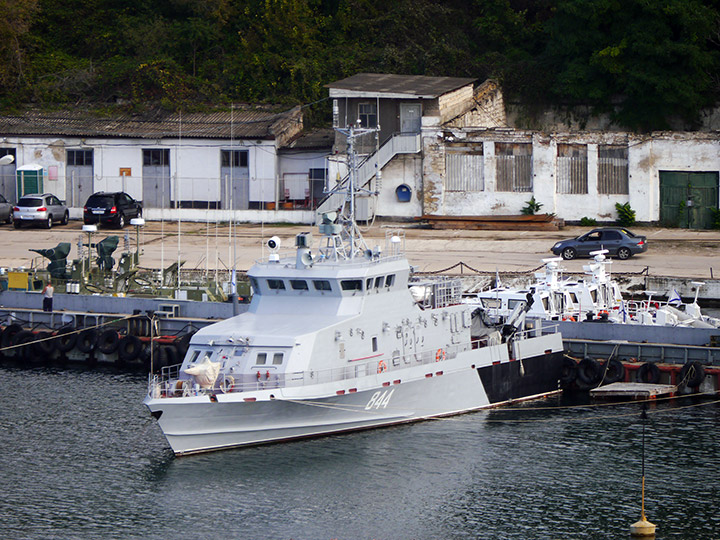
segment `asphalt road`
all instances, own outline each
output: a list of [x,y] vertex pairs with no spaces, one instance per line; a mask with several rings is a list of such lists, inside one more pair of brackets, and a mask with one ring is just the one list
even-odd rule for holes
[[[541,266],[543,258],[553,257],[550,249],[557,240],[576,236],[590,229],[582,227],[567,227],[558,231],[481,231],[424,229],[410,223],[376,222],[373,226],[361,228],[368,247],[385,246],[386,235],[398,229],[404,237],[404,247],[409,260],[420,271],[432,272],[445,269],[461,262],[473,269],[491,272],[526,272]],[[140,230],[141,266],[148,268],[166,267],[180,259],[186,269],[222,269],[231,267],[234,258],[237,270],[246,270],[258,259],[268,254],[264,241],[275,235],[282,239],[282,250],[293,250],[295,234],[308,231],[313,233],[313,245],[317,246],[320,239],[316,227],[305,225],[238,225],[233,232],[226,224],[219,225],[189,222],[148,222]],[[625,261],[615,260],[612,272],[639,272],[647,268],[650,275],[706,279],[720,277],[720,231],[632,227],[633,231],[648,237],[648,251]],[[72,221],[66,226],[56,226],[49,230],[38,228],[15,229],[10,225],[0,225],[0,266],[9,268],[46,266],[48,261],[29,249],[54,247],[61,242],[71,242],[70,260],[78,257],[78,241],[88,242],[88,234],[82,232],[81,221]],[[123,252],[125,234],[132,250],[136,246],[136,230],[130,225],[122,231],[102,228],[90,239],[94,243],[112,235],[121,236],[116,254]],[[562,263],[568,271],[580,271],[587,260],[576,260]]]

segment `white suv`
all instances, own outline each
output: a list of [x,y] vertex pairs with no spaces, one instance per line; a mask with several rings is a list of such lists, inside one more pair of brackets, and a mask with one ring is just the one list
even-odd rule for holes
[[23,223],[30,223],[41,224],[50,229],[56,222],[62,225],[66,225],[69,220],[69,213],[67,207],[53,194],[46,193],[44,194],[34,194],[26,195],[21,198],[13,209],[13,223],[15,228],[20,228]]

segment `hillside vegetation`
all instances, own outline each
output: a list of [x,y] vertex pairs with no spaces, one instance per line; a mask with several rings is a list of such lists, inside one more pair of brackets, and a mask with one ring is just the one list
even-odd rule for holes
[[[499,79],[507,98],[524,103],[530,109],[551,106],[589,105],[593,111],[611,113],[616,121],[635,130],[663,129],[678,118],[688,127],[695,125],[703,108],[717,104],[720,87],[720,0],[393,0],[105,0],[0,0],[0,107],[5,112],[31,104],[46,107],[121,105],[139,111],[149,106],[185,111],[232,102],[290,104],[311,104],[327,97],[325,84],[359,72],[369,72]],[[326,102],[305,110],[310,122],[322,122],[330,109]]]

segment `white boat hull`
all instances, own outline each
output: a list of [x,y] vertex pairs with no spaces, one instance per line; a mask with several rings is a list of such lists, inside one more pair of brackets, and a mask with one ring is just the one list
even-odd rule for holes
[[368,377],[374,379],[373,387],[352,391],[365,381],[353,379],[328,384],[215,395],[213,401],[206,395],[177,398],[146,398],[145,403],[158,421],[174,453],[178,455],[297,439],[386,426],[473,411],[507,402],[544,396],[557,392],[562,352],[556,351],[517,361],[506,360],[481,366],[481,351],[467,351],[454,359]]

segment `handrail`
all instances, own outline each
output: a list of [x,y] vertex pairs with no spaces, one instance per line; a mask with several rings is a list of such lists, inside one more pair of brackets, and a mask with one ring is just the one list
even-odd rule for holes
[[[477,348],[483,348],[491,345],[486,338],[451,346],[446,349],[428,349],[400,356],[382,355],[367,362],[356,362],[340,367],[326,369],[283,373],[262,373],[262,369],[249,374],[220,373],[212,388],[201,389],[196,385],[184,389],[186,395],[192,395],[226,393],[238,393],[277,388],[288,388],[335,382],[375,375],[379,377],[384,374],[396,372],[400,374],[408,368],[420,365],[435,365],[442,367],[445,361],[456,358],[458,353]],[[192,377],[180,372],[181,363],[176,365],[163,367],[160,374],[151,374],[149,378],[148,393],[154,397],[178,397],[183,395],[183,382],[186,381],[192,385]],[[507,346],[530,337],[542,335],[545,330],[533,328],[515,333],[514,341],[498,344]],[[255,377],[255,381],[237,380],[241,378]],[[418,379],[424,378],[426,374],[422,374]],[[233,376],[233,381],[226,380]]]

